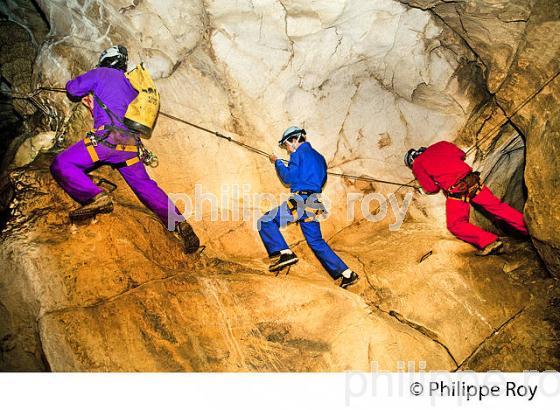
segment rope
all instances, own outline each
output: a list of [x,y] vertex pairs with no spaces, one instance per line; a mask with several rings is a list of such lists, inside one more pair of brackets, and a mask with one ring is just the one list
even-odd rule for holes
[[14,93],[16,94],[11,94],[11,97],[15,99],[29,99],[44,91],[61,92],[66,93],[66,89],[58,87],[53,87],[43,86],[37,88],[32,92],[26,94],[22,94]]
[[[482,137],[470,148],[466,152],[467,156],[475,149],[479,149],[479,144],[489,138],[496,130],[500,128],[524,107],[547,86],[560,75],[560,70],[555,75],[550,78],[529,96],[517,107],[509,115],[504,112],[506,119],[495,126]],[[164,112],[160,112],[161,115],[173,120],[183,123],[192,127],[233,143],[256,154],[269,157],[269,153],[234,139],[219,132],[204,127],[181,118]],[[351,179],[397,186],[400,188],[407,187],[419,189],[419,187],[411,184],[416,180],[413,179],[406,183],[394,182],[367,176],[360,176],[327,171],[328,175]],[[28,99],[33,103],[47,115],[52,116],[44,106],[33,97],[43,91],[66,92],[65,88],[44,86],[38,88],[32,93],[21,96],[13,96],[13,98],[23,98]]]
[[519,106],[515,108],[511,114],[504,113],[506,119],[499,123],[495,126],[481,138],[470,148],[466,152],[467,156],[475,149],[479,149],[479,144],[489,138],[496,130],[500,128],[506,123],[516,114],[523,108],[537,95],[547,86],[553,81],[560,75],[560,71],[559,71],[544,83],[535,91],[524,100]]
[[64,128],[66,124],[63,117],[62,119],[58,116],[56,111],[50,108],[41,100],[36,96],[43,91],[67,92],[63,88],[43,86],[36,89],[32,92],[27,94],[11,94],[10,97],[14,99],[25,99],[42,112],[45,116],[49,118],[49,126],[52,126],[52,120],[55,124],[55,142],[57,146],[61,142],[61,138],[64,132]]
[[[183,123],[200,130],[209,133],[233,143],[259,155],[269,158],[270,154],[255,147],[251,146],[215,131],[209,129],[164,112],[160,112],[161,115],[179,122]],[[394,185],[402,187],[410,187],[418,190],[418,186],[407,183],[402,183],[391,181],[382,180],[374,177],[352,175],[327,171],[328,175],[370,182],[375,182],[383,184]],[[288,161],[282,160],[284,162]]]
[[[160,115],[181,123],[188,125],[192,127],[233,143],[249,151],[268,158],[271,154],[257,148],[234,139],[219,132],[204,127],[168,113],[160,111]],[[401,187],[410,187],[418,190],[418,187],[409,183],[402,183],[391,181],[382,180],[377,178],[366,176],[349,175],[349,174],[331,172],[327,171],[328,175],[370,182],[375,182],[383,184],[394,185]],[[27,99],[31,101],[37,101],[33,98],[42,91],[65,92],[67,91],[63,88],[55,87],[48,87],[44,86],[38,88],[31,93],[24,95],[14,95],[11,97],[16,98]],[[38,105],[38,106],[46,115],[51,116],[51,114]],[[282,160],[284,162],[288,161]]]

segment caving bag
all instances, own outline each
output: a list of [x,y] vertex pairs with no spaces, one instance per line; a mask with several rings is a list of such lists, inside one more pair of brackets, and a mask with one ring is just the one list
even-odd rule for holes
[[123,119],[123,124],[131,130],[137,132],[144,138],[149,138],[151,134],[160,106],[160,96],[155,86],[155,84],[148,70],[144,66],[142,62],[133,69],[125,74],[130,83],[138,92],[137,97],[130,103]]
[[96,94],[94,98],[97,103],[107,114],[110,118],[113,126],[115,126],[115,120],[124,124],[129,131],[134,134],[147,139],[151,137],[152,129],[158,114],[160,103],[160,96],[155,86],[153,79],[149,73],[141,63],[132,70],[124,74],[131,84],[138,92],[136,98],[129,103],[127,110],[123,118],[118,117]]

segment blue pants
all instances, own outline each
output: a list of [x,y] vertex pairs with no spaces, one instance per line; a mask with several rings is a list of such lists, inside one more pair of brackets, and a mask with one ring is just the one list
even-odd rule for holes
[[[287,202],[284,202],[278,207],[268,212],[262,217],[258,221],[259,234],[269,255],[270,256],[283,250],[290,248],[280,232],[280,227],[295,222],[306,218],[308,214],[304,213],[298,217],[294,218],[288,208]],[[333,279],[337,279],[348,267],[334,252],[322,237],[319,221],[310,221],[308,222],[300,222],[300,226],[303,234],[308,244],[322,265]]]

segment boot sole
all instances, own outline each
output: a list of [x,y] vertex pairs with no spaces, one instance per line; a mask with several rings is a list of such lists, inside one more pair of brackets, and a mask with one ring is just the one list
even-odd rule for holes
[[300,260],[296,257],[297,258],[292,259],[281,264],[276,265],[273,267],[269,267],[269,271],[272,272],[276,272],[280,270],[281,270],[287,266],[293,265],[299,261]]
[[480,252],[476,254],[479,256],[487,256],[499,254],[502,252],[504,245],[502,241],[500,244],[495,247],[491,249],[486,253]]
[[345,289],[355,284],[359,281],[360,278],[359,277],[355,277],[357,278],[353,280],[354,281],[348,283],[344,285],[341,284],[341,288]]
[[113,212],[114,208],[112,204],[100,208],[87,210],[78,210],[71,212],[69,216],[72,221],[79,221],[87,219],[94,217],[99,214],[107,214]]

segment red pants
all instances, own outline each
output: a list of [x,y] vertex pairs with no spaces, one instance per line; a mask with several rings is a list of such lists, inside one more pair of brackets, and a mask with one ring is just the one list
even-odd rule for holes
[[[447,226],[450,232],[460,239],[476,246],[481,249],[485,247],[496,240],[497,236],[474,225],[469,222],[470,204],[457,199],[447,198],[446,206]],[[497,218],[507,223],[525,235],[529,233],[523,220],[523,214],[495,197],[488,187],[484,187],[481,191],[471,202],[479,206]]]

